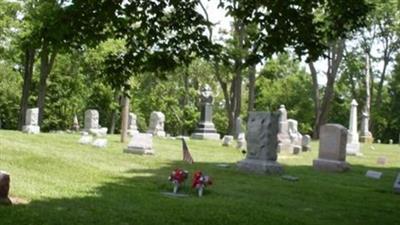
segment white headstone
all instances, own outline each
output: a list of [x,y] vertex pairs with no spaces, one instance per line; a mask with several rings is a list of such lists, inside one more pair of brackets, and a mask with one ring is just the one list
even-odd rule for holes
[[147,133],[154,135],[154,136],[165,137],[166,135],[164,130],[165,116],[162,112],[152,112],[150,118],[150,122],[149,127]]
[[241,133],[238,135],[236,148],[240,150],[242,150],[246,148],[246,144],[245,133],[241,132],[243,133]]
[[125,154],[126,153],[141,154],[154,154],[152,138],[152,134],[146,133],[136,133],[138,134],[133,134],[133,135],[126,149],[124,149]]
[[99,148],[103,148],[107,147],[107,139],[103,138],[98,138],[94,140],[92,144],[92,146]]
[[79,139],[78,143],[83,144],[91,144],[93,139],[93,137],[86,132],[82,132],[81,138]]
[[232,137],[234,136],[229,135],[225,135],[223,138],[222,143],[223,141],[222,145],[225,146],[230,146],[234,138]]
[[371,170],[368,170],[365,175],[367,177],[374,179],[380,179],[382,175],[382,172],[375,171]]
[[131,136],[136,133],[138,133],[137,124],[137,118],[136,114],[133,113],[129,113],[128,124],[128,131],[127,131],[130,136]]
[[26,113],[25,124],[23,127],[23,132],[30,134],[35,134],[40,133],[40,128],[38,125],[38,119],[39,109],[37,108],[29,108],[31,109],[27,109]]
[[361,155],[360,149],[359,136],[357,129],[357,108],[358,104],[354,98],[351,103],[350,117],[347,141],[346,152],[349,155]]

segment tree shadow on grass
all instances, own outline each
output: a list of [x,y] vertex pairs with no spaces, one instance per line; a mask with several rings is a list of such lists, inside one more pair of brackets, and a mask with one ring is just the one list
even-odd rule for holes
[[[400,218],[397,214],[400,210],[400,196],[392,193],[393,181],[399,169],[393,168],[377,167],[373,168],[360,165],[352,165],[352,170],[345,173],[329,173],[316,171],[310,166],[292,166],[284,165],[286,174],[299,177],[299,181],[295,182],[287,181],[278,176],[259,175],[238,171],[235,164],[231,163],[225,164],[229,167],[222,167],[217,163],[206,163],[200,162],[190,165],[180,161],[175,161],[156,169],[132,169],[122,172],[120,176],[107,183],[103,183],[82,197],[33,200],[28,205],[15,205],[11,207],[0,207],[0,225],[17,224],[86,224],[221,224],[365,224],[400,224]],[[171,191],[172,187],[167,179],[171,171],[178,167],[190,171],[189,180],[182,191],[190,195],[188,197],[178,198],[164,196],[162,192]],[[207,189],[204,197],[198,198],[190,187],[190,182],[193,172],[200,169],[213,177],[214,184]],[[379,180],[368,179],[364,175],[368,169],[384,172],[383,178]]]

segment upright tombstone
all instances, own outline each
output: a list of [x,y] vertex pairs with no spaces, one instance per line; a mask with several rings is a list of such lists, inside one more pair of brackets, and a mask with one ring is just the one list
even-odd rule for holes
[[276,162],[277,158],[277,154],[278,140],[277,136],[279,128],[279,113],[259,112],[250,112],[248,120],[247,139],[247,152],[246,159],[238,162],[238,168],[242,170],[261,173],[271,174],[282,173],[283,169],[281,165]]
[[232,135],[225,135],[222,140],[222,145],[225,146],[229,146],[231,145],[234,138]]
[[246,148],[246,143],[245,132],[244,134],[243,132],[239,134],[237,140],[236,148],[240,150],[242,150]]
[[287,113],[286,109],[284,105],[280,105],[279,112],[280,113],[279,120],[279,125],[278,142],[279,140],[278,148],[278,152],[288,152],[292,153],[293,149],[290,138],[289,133],[289,126],[287,117]]
[[40,133],[40,128],[38,125],[38,119],[39,109],[37,108],[29,108],[31,109],[27,109],[26,113],[25,124],[23,127],[23,132],[30,134],[36,134]]
[[400,174],[399,172],[395,180],[393,187],[394,192],[398,194],[400,194]]
[[360,142],[364,143],[368,143],[372,144],[373,142],[373,138],[372,134],[369,130],[369,115],[365,112],[363,112],[362,115],[361,125],[360,136]]
[[147,133],[154,135],[152,136],[165,137],[166,135],[166,134],[164,130],[165,116],[162,112],[158,112],[154,111],[156,112],[152,112],[150,116],[150,120],[149,127]]
[[194,139],[205,139],[218,140],[220,139],[220,135],[218,134],[212,121],[212,117],[213,109],[212,107],[213,99],[211,87],[207,84],[202,87],[201,91],[200,100],[201,111],[200,120],[194,133],[190,136]]
[[361,155],[360,149],[359,136],[357,129],[357,108],[358,104],[354,98],[351,103],[350,117],[347,141],[346,152],[349,155]]
[[72,129],[75,131],[79,131],[80,128],[78,119],[77,115],[74,115]]
[[310,142],[311,144],[311,139],[310,135],[303,135],[302,138],[302,150],[303,152],[310,151],[311,151],[311,147]]
[[100,128],[99,123],[99,115],[98,111],[93,109],[88,109],[90,110],[86,110],[85,113],[84,129],[85,131],[89,131],[92,129],[98,129]]
[[346,153],[347,133],[347,129],[339,124],[325,124],[320,129],[320,138],[319,153],[319,157],[313,161],[313,166],[316,170],[338,172],[342,172],[350,169],[350,165],[346,161]]
[[9,205],[12,203],[8,195],[9,194],[10,182],[10,176],[7,172],[3,171],[0,171],[0,204]]
[[127,131],[130,136],[131,136],[136,133],[139,133],[137,127],[137,118],[136,114],[132,113],[129,113],[128,122],[128,129]]
[[133,134],[131,139],[127,147],[124,151],[125,153],[140,154],[154,154],[152,138],[152,134],[146,133],[136,133],[134,134]]

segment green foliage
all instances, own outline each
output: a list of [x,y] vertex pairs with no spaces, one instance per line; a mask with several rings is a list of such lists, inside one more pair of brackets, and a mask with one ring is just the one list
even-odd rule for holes
[[[276,111],[282,103],[284,104],[288,112],[288,117],[298,120],[299,124],[299,131],[303,133],[311,133],[312,129],[314,108],[313,108],[311,76],[302,68],[300,68],[299,62],[291,60],[291,63],[285,63],[289,61],[290,57],[286,55],[280,55],[275,59],[269,60],[261,72],[256,82],[256,102],[255,107],[257,111]],[[275,79],[279,77],[281,79]]]
[[12,69],[12,65],[6,61],[0,60],[0,127],[4,129],[14,129],[17,125],[17,117],[19,110],[19,104],[18,106],[20,95],[20,91],[22,83],[21,77],[19,76],[18,72]]

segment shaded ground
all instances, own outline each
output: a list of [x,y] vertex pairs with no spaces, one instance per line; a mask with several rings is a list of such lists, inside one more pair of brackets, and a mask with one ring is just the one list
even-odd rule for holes
[[[279,160],[284,166],[286,174],[299,177],[298,183],[284,180],[278,176],[266,176],[243,173],[236,170],[235,162],[244,157],[235,149],[222,147],[216,142],[188,141],[195,164],[189,165],[180,160],[182,156],[180,141],[157,139],[155,143],[156,156],[137,156],[122,153],[123,145],[117,142],[118,136],[111,137],[109,149],[103,150],[77,145],[78,135],[43,134],[36,136],[26,136],[18,132],[0,131],[0,168],[10,172],[12,181],[11,195],[30,200],[28,204],[9,207],[0,207],[0,224],[180,224],[400,224],[400,196],[392,193],[393,182],[399,169],[400,157],[400,146],[375,145],[375,151],[367,146],[363,149],[365,157],[348,157],[353,169],[349,172],[341,174],[326,173],[314,171],[311,164],[317,153],[315,144],[311,153],[305,153],[299,156],[280,156]],[[213,177],[214,185],[208,188],[203,198],[198,198],[188,184],[183,191],[191,195],[186,198],[170,198],[160,193],[172,189],[167,180],[169,173],[176,167],[186,168],[192,175],[195,170],[201,169]],[[368,169],[384,172],[382,180],[367,179],[364,175]],[[376,158],[382,155],[386,156],[390,162],[384,166],[376,165]],[[228,168],[217,167],[220,162],[230,164]]]

